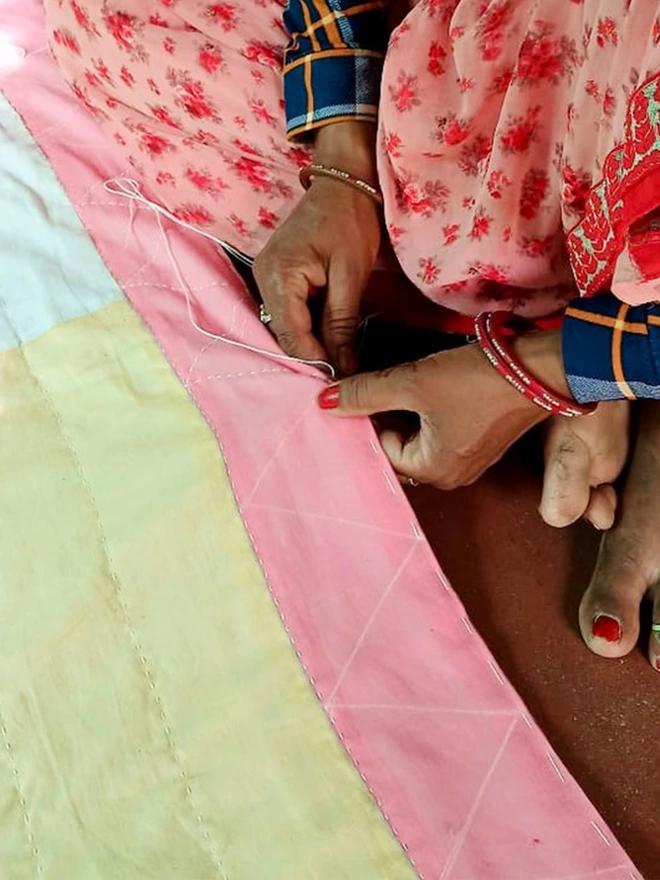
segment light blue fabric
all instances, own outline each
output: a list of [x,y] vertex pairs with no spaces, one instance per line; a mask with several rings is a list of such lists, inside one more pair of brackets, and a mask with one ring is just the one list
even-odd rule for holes
[[[107,270],[52,169],[14,109],[0,93],[0,352],[38,338],[57,324],[98,310],[119,298],[121,293]],[[75,259],[62,259],[62,254],[75,254]]]

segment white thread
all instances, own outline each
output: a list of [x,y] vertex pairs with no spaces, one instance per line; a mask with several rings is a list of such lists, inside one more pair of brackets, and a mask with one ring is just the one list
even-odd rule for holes
[[283,368],[270,368],[268,369],[256,370],[233,373],[210,375],[196,379],[190,384],[195,385],[205,381],[224,380],[249,377],[261,376],[267,374],[279,374],[289,372]]
[[563,784],[567,783],[558,765],[550,753],[546,753],[546,756],[553,769],[558,777]]
[[379,455],[379,449],[374,440],[372,439],[369,441],[370,443],[371,448],[375,455]]
[[489,660],[488,663],[493,673],[499,682],[504,686],[505,682],[498,669],[494,662],[491,660]]
[[594,821],[590,821],[592,826],[597,833],[602,839],[608,847],[611,847],[611,842],[605,834]]
[[450,588],[445,578],[442,573],[439,569],[434,569],[434,573],[440,582],[445,592],[451,593]]
[[463,624],[465,628],[470,635],[474,634],[474,630],[470,623],[466,617],[462,617],[461,619]]
[[524,715],[521,715],[522,719],[526,725],[530,730],[533,729],[532,723],[531,722],[527,715],[523,714]]
[[230,245],[207,232],[178,218],[160,205],[148,199],[143,195],[137,182],[129,178],[115,178],[104,182],[104,189],[114,195],[122,196],[131,201],[141,203],[154,212],[165,249],[182,291],[185,297],[188,317],[191,324],[198,332],[207,337],[272,359],[322,368],[328,371],[333,380],[336,376],[335,368],[326,361],[297,358],[289,355],[261,349],[228,337],[213,333],[199,325],[194,316],[190,289],[182,274],[171,247],[170,242],[162,222],[162,216],[167,217],[171,222],[202,236],[218,245],[249,266],[253,265],[251,258],[247,258]]
[[423,536],[420,530],[415,521],[411,521],[411,527],[414,535],[417,540],[422,540]]
[[396,495],[396,489],[394,485],[388,472],[383,470],[383,474],[387,483],[389,488],[393,495]]

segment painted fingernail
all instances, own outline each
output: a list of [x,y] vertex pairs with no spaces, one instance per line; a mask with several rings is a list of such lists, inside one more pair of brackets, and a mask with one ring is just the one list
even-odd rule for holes
[[318,405],[323,410],[331,410],[337,408],[339,404],[339,399],[340,389],[338,384],[331,384],[321,392],[318,397]]
[[622,633],[621,625],[619,621],[612,617],[607,615],[602,614],[595,617],[593,623],[592,632],[595,637],[600,638],[612,643],[620,641]]
[[655,667],[658,672],[660,672],[660,656],[658,657],[657,658],[656,656]]

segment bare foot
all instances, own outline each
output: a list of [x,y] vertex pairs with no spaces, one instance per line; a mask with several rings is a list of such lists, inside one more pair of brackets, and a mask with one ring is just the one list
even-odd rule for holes
[[607,530],[614,525],[617,498],[613,483],[621,473],[628,455],[629,437],[630,405],[626,400],[601,404],[594,415],[573,419],[555,417],[549,421],[546,430],[544,484],[540,512],[545,522],[554,527],[563,528],[584,517],[600,530]]
[[[580,606],[580,629],[587,645],[596,653],[605,657],[620,657],[631,651],[639,638],[639,604],[646,593],[654,602],[653,618],[656,625],[660,625],[660,404],[650,400],[640,405],[641,418],[630,471],[622,496],[619,521],[613,529],[604,536],[594,574]],[[648,650],[651,665],[660,672],[660,632],[653,631]]]

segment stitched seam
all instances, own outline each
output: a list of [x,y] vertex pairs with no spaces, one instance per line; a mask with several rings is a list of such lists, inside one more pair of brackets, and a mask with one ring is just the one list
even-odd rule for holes
[[35,862],[37,874],[43,877],[43,867],[38,849],[34,838],[31,820],[28,811],[23,788],[21,782],[17,764],[9,738],[4,718],[0,712],[0,731],[2,735],[5,748],[13,777],[13,787],[22,812],[25,833],[29,843],[31,854]]
[[[217,846],[212,839],[198,806],[178,748],[175,743],[162,700],[157,690],[153,673],[132,623],[120,579],[112,563],[106,536],[97,503],[78,456],[67,436],[58,411],[45,388],[32,369],[23,347],[19,345],[17,349],[30,376],[35,383],[54,418],[61,437],[68,451],[86,495],[96,523],[107,574],[114,587],[115,596],[122,610],[123,621],[132,647],[145,678],[160,720],[168,750],[182,781],[189,805],[208,847],[208,854],[218,874],[225,880],[229,880],[219,855]],[[0,307],[9,319],[1,293],[0,286]]]

